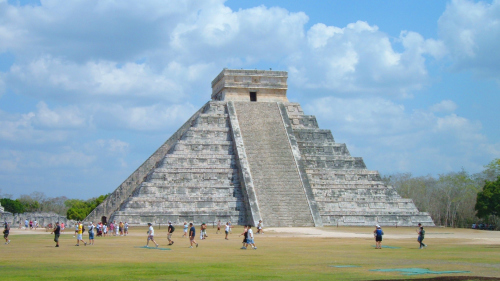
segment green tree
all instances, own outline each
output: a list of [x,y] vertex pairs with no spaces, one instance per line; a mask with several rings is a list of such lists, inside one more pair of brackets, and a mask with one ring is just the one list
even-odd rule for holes
[[4,207],[5,211],[12,213],[23,213],[24,211],[24,207],[22,203],[18,200],[14,200],[7,198],[3,198],[1,199],[0,200],[0,204]]
[[91,211],[106,199],[109,194],[105,195],[102,195],[96,198],[92,198],[86,201],[81,200],[77,199],[70,199],[65,201],[65,205],[69,208],[67,212],[67,219],[81,220],[85,219],[91,212]]
[[496,217],[500,215],[500,177],[498,177],[496,181],[486,181],[485,185],[482,191],[477,194],[475,209],[479,218],[486,218],[490,216],[494,216]]

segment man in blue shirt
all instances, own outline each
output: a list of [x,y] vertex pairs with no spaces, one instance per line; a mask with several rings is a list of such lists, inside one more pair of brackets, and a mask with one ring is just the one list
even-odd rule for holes
[[195,235],[195,231],[196,233],[193,223],[191,223],[189,224],[190,228],[189,232],[190,246],[191,244],[190,248],[193,248],[193,244],[195,244],[197,248],[198,247],[198,243],[196,243],[195,239],[194,241]]

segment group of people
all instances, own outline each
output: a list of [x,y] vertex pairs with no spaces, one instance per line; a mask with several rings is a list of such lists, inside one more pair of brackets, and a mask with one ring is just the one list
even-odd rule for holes
[[101,237],[105,237],[109,235],[110,234],[114,236],[126,236],[128,233],[129,223],[120,221],[118,224],[114,221],[109,224],[105,223],[99,222],[95,227],[97,233],[96,236]]
[[[196,229],[193,223],[184,222],[183,227],[184,232],[182,237],[189,237],[190,241],[190,248],[197,247],[200,245],[195,241],[196,233]],[[244,232],[240,235],[244,235],[243,245],[242,249],[246,249],[247,245],[251,245],[253,249],[257,249],[257,248],[254,242],[254,237],[253,232],[250,225],[245,225]],[[154,239],[154,229],[152,223],[148,223],[147,242],[145,247],[149,247],[149,241],[155,244],[156,248],[160,246]],[[169,242],[169,246],[174,244],[174,241],[172,239],[172,235],[175,229],[171,221],[168,221],[167,238]],[[203,222],[200,227],[200,239],[203,240],[208,237],[207,232],[207,224]],[[228,240],[228,234],[231,233],[232,226],[230,221],[228,221],[225,226],[225,239]],[[259,234],[263,234],[263,227],[262,220],[260,220],[257,229]],[[216,234],[219,234],[221,231],[221,221],[219,220],[217,224],[217,229]]]
[[[24,223],[25,229],[26,230],[30,230],[35,229],[35,230],[39,227],[39,223],[35,220],[30,220],[26,219]],[[19,228],[21,228],[21,222],[19,222]]]
[[[375,239],[376,245],[375,244],[375,249],[381,249],[382,237],[384,233],[381,228],[381,226],[377,224],[375,230],[373,231]],[[423,243],[423,241],[425,237],[425,232],[424,228],[421,223],[418,223],[418,227],[416,231],[418,235],[417,242],[418,240],[419,245],[419,249],[422,249],[427,247],[427,245]]]

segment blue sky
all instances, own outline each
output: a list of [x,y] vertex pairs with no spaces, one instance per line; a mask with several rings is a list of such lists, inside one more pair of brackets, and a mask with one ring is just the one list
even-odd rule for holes
[[475,174],[492,160],[500,157],[500,133],[498,129],[500,95],[500,1],[237,1],[233,0],[119,1],[28,1],[0,0],[0,194],[20,195],[40,191],[49,196],[88,198],[111,192],[161,145],[183,123],[210,98],[210,82],[224,67],[235,68],[284,70],[289,72],[289,100],[301,103],[306,114],[316,115],[321,128],[330,129],[336,141],[346,143],[352,155],[363,157],[369,169],[385,174],[407,172],[417,175],[435,175],[463,169]]

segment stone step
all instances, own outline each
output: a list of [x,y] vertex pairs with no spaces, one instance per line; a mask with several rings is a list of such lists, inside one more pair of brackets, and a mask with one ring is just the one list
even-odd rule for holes
[[300,178],[280,112],[276,103],[244,103],[234,102],[235,107],[249,165],[259,206],[260,213],[266,225],[280,226],[303,225],[314,225],[308,204]]

